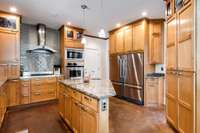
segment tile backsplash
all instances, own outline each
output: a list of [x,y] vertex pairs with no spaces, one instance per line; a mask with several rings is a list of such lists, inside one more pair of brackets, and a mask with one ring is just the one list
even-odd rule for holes
[[26,52],[28,50],[38,45],[37,34],[37,25],[23,24],[21,26],[21,39],[20,50],[21,66],[23,67],[23,71],[31,71],[40,70],[40,71],[52,68],[54,64],[60,64],[60,54],[59,35],[59,31],[54,29],[47,28],[46,39],[46,45],[51,48],[55,49],[57,51],[55,54],[51,55],[36,55],[32,57],[30,57],[30,54]]

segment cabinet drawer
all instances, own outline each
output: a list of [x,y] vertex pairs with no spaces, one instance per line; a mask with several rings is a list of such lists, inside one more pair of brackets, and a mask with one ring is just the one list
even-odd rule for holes
[[31,102],[36,102],[43,101],[45,99],[45,95],[44,92],[38,91],[33,91],[35,92],[31,92]]
[[48,77],[47,79],[46,77],[46,82],[49,83],[56,83],[56,77]]
[[74,90],[72,90],[71,96],[76,100],[81,101],[81,93],[78,92]]
[[41,84],[45,82],[45,80],[40,78],[35,78],[31,80],[32,85],[37,84],[35,85],[40,84]]
[[98,109],[97,110],[98,106],[97,105],[98,101],[97,100],[88,96],[82,94],[82,103],[87,106],[95,110],[96,112]]
[[44,88],[44,86],[39,84],[37,85],[33,85],[31,88],[31,89],[32,92],[37,91],[41,91],[46,89],[42,89]]

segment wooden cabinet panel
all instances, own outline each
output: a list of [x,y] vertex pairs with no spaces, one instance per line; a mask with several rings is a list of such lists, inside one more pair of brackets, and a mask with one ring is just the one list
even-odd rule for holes
[[145,21],[140,21],[142,22],[139,22],[135,24],[133,24],[133,50],[136,51],[142,51],[144,50],[145,36]]
[[8,79],[15,79],[20,77],[20,67],[19,63],[10,63],[12,64],[8,64]]
[[80,133],[80,121],[81,117],[79,116],[81,116],[81,112],[80,103],[77,101],[72,99],[72,104],[71,102],[72,106],[71,114],[72,116],[71,120],[72,130],[76,133]]
[[174,71],[171,72],[167,72],[166,79],[166,85],[167,95],[169,95],[175,99],[177,98],[178,88],[177,89],[178,83],[177,85],[178,81],[177,83],[178,80],[176,74],[176,72],[172,72]]
[[87,106],[96,111],[98,110],[98,101],[95,99],[88,96],[82,94],[82,103],[86,106]]
[[78,92],[74,90],[73,89],[71,94],[72,98],[73,98],[78,101],[81,101],[81,97],[82,97],[81,93]]
[[49,100],[57,98],[56,97],[56,82],[52,83],[48,83],[45,85],[46,95],[46,99],[50,99]]
[[167,69],[170,70],[175,70],[177,67],[177,57],[176,53],[177,55],[176,44],[176,19],[174,18],[168,22],[167,25],[167,31],[168,29],[167,36],[167,62],[166,60],[167,64]]
[[152,21],[151,23],[150,21],[149,30],[149,40],[150,38],[149,45],[149,60],[150,64],[162,64],[163,62],[163,30],[162,32],[163,26],[163,22],[161,21]]
[[194,82],[194,75],[193,73],[185,72],[179,72],[178,81],[179,81],[178,98],[179,102],[185,105],[187,108],[192,109],[193,109],[193,100],[194,84],[193,86]]
[[20,93],[19,80],[10,80],[8,83],[7,88],[8,86],[7,90],[8,88],[8,102],[9,106],[15,106],[20,104]]
[[65,108],[65,117],[64,118],[68,125],[71,125],[71,98],[69,93],[65,92],[65,106],[64,104]]
[[6,64],[0,64],[0,81],[6,81],[8,77],[8,71],[7,73],[8,65]]
[[65,114],[65,106],[64,108],[65,102],[64,89],[64,85],[61,85],[60,83],[59,94],[59,111],[60,115],[64,118]]
[[166,110],[167,114],[167,118],[170,123],[176,128],[178,127],[178,106],[177,101],[172,98],[169,96],[168,95],[166,100],[167,104],[167,109]]
[[116,33],[116,52],[119,53],[124,51],[124,33],[123,29],[119,29],[121,30],[116,31],[115,35]]
[[[188,71],[186,70],[193,71],[194,69],[194,59],[193,42],[192,38],[193,34],[193,12],[192,7],[193,6],[189,5],[178,13],[178,46],[178,68],[179,70],[183,70]],[[188,54],[185,54],[186,53]]]
[[97,113],[92,110],[89,108],[85,106],[84,106],[81,111],[81,133],[96,133],[98,132],[97,121]]
[[20,83],[20,104],[29,104],[30,102],[30,80],[21,80]]
[[6,86],[4,83],[4,85],[0,87],[0,128],[2,126],[4,117],[6,112],[7,106],[7,97]]
[[178,130],[182,133],[193,133],[193,111],[188,109],[183,106],[179,104],[179,113],[178,122],[179,120],[178,124],[179,122],[178,126]]
[[133,41],[132,36],[133,38],[132,32],[133,28],[132,30],[132,25],[124,27],[124,52],[131,52],[133,49]]
[[19,61],[19,36],[18,34],[20,33],[16,32],[5,31],[0,31],[0,40],[1,44],[0,51],[0,61],[2,62],[6,62],[11,61],[9,62],[15,61]]
[[114,54],[116,51],[115,47],[116,45],[116,38],[115,33],[111,33],[109,39],[109,50],[110,54]]

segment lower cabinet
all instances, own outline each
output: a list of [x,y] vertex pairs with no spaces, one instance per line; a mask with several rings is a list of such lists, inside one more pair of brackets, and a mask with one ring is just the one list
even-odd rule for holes
[[7,94],[6,87],[4,84],[1,88],[0,86],[0,128],[3,122],[4,117],[6,112],[7,104],[7,99],[8,101],[7,97],[8,99]]
[[[89,97],[72,90],[69,89],[71,88],[68,88],[61,84],[59,90],[60,91],[59,96],[59,112],[61,116],[65,121],[71,128],[75,133],[98,133],[98,117],[97,100],[92,98],[91,98],[87,101],[82,100],[87,97]],[[77,98],[81,96],[81,98]],[[76,92],[76,96],[75,94]]]
[[167,104],[167,119],[179,132],[184,133],[193,133],[193,129],[194,122],[193,124],[194,117],[194,113],[193,115],[194,109],[194,100],[193,102],[194,96],[194,73],[190,72],[170,71],[168,72],[167,73],[166,81],[167,85],[167,100],[166,98]]
[[6,88],[8,91],[8,106],[15,106],[20,104],[20,85],[19,87],[20,80],[9,80],[6,85],[7,88]]

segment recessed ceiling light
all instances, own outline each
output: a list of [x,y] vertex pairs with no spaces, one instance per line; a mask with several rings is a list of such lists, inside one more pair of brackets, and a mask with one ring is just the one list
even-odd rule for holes
[[17,8],[15,7],[10,7],[10,11],[13,13],[16,13],[17,12]]
[[147,16],[147,12],[142,12],[142,16],[145,16],[143,17]]
[[120,27],[121,25],[122,24],[118,23],[117,22],[116,27]]
[[71,22],[67,22],[67,25],[71,25]]

